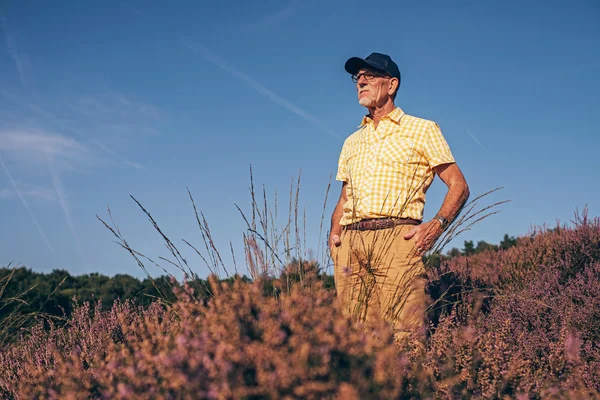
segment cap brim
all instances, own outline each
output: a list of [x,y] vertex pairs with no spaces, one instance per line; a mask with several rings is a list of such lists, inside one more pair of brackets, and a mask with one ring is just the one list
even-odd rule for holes
[[345,69],[348,73],[353,75],[359,72],[363,68],[376,69],[374,70],[383,71],[381,68],[373,64],[366,60],[359,57],[353,57],[348,59],[345,65]]

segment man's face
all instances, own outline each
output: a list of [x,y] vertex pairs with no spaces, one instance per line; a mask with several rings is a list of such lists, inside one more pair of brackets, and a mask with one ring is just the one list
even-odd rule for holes
[[357,73],[358,79],[356,85],[358,96],[358,100],[361,105],[370,108],[383,105],[387,103],[391,96],[390,89],[390,77],[384,77],[382,74],[372,70],[362,69]]

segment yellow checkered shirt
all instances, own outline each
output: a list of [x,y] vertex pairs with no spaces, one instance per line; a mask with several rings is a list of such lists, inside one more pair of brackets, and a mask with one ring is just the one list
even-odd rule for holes
[[437,123],[405,114],[399,106],[381,119],[376,129],[373,122],[368,116],[364,117],[358,130],[346,139],[342,148],[339,159],[336,180],[348,182],[346,193],[349,200],[343,205],[343,215],[339,224],[346,225],[367,218],[378,218],[391,216],[412,218],[422,220],[427,190],[435,178],[433,168],[441,164],[456,162]]

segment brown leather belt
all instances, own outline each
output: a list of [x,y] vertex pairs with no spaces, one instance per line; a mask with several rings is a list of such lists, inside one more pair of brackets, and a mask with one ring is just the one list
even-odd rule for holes
[[416,225],[421,224],[421,221],[415,219],[409,218],[373,218],[371,219],[367,219],[354,223],[344,226],[345,229],[362,231],[367,230],[377,230],[391,228],[397,225]]

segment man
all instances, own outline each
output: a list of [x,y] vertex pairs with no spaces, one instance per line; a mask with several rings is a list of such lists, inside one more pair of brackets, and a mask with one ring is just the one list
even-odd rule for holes
[[[362,321],[378,315],[392,323],[397,341],[412,338],[421,339],[425,333],[427,298],[425,292],[426,276],[422,258],[458,214],[469,196],[469,188],[438,125],[434,122],[405,114],[401,108],[395,106],[395,99],[400,83],[400,72],[397,65],[387,54],[373,53],[365,59],[354,57],[346,61],[345,68],[356,85],[359,104],[369,109],[357,131],[346,139],[340,154],[336,179],[343,182],[340,197],[332,216],[329,244],[334,265],[334,279],[339,300],[346,313]],[[440,210],[432,220],[424,222],[423,215],[426,193],[436,174],[447,185],[448,191]]]

